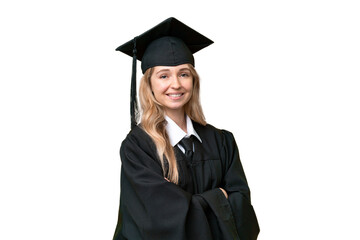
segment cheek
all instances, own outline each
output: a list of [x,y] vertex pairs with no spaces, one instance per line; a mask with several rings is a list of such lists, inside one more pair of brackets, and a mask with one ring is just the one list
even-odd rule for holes
[[155,96],[162,93],[166,89],[164,85],[165,84],[163,84],[155,79],[152,79],[151,82],[151,87],[152,91]]
[[188,79],[190,80],[188,81],[184,84],[184,86],[188,91],[192,92],[193,88],[193,80],[192,79]]

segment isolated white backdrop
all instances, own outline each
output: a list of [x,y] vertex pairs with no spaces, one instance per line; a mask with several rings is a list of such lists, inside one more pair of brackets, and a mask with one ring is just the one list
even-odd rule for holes
[[0,2],[0,159],[0,184],[1,188],[0,209],[0,239],[8,240],[19,239],[77,239],[111,239],[116,225],[119,195],[120,160],[118,150],[129,129],[129,92],[131,68],[131,58],[114,51],[116,47],[170,16],[175,17],[214,40],[214,44],[195,55],[197,69],[202,79],[202,102],[208,123],[232,131],[236,137],[242,160],[252,192],[252,200],[262,229],[258,240],[339,239],[360,239],[359,226],[360,207],[358,165],[360,158],[359,97],[360,63],[360,9],[357,1],[344,0],[266,1],[93,1],[78,0],[48,1],[43,0]]

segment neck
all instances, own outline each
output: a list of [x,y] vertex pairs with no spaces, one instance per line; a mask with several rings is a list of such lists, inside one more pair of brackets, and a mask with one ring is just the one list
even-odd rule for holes
[[183,110],[181,111],[166,111],[166,115],[172,119],[183,131],[187,133],[187,128],[185,112]]

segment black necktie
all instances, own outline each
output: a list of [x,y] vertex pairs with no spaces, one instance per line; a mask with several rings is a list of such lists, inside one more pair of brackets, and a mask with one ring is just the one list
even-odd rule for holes
[[196,176],[195,170],[195,166],[193,162],[193,140],[194,142],[193,136],[188,137],[190,138],[186,138],[184,137],[179,143],[185,150],[185,157],[187,161],[187,165],[191,174],[191,178],[193,183],[193,189],[194,193],[198,193],[199,191]]
[[191,135],[189,138],[185,138],[185,136],[179,143],[185,150],[185,156],[189,159],[191,159],[193,154],[193,139]]

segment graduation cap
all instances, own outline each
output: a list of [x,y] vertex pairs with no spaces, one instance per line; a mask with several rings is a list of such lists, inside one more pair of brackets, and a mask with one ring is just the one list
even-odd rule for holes
[[208,46],[214,42],[186,25],[173,17],[170,17],[149,30],[120,46],[116,50],[124,53],[133,58],[131,88],[130,110],[131,116],[131,129],[136,125],[137,104],[136,95],[136,60],[141,61],[142,74],[149,68],[157,66],[175,66],[188,63],[195,66],[193,54],[198,51]]

